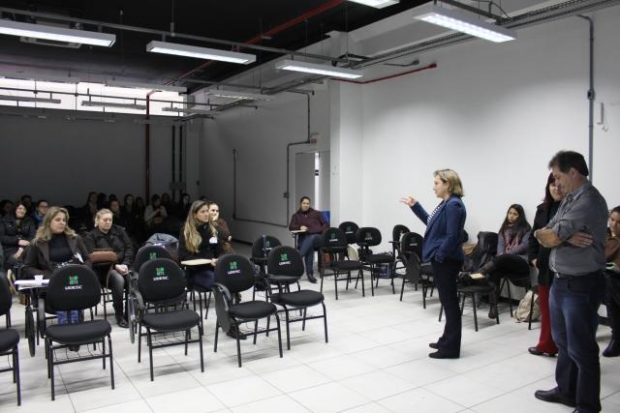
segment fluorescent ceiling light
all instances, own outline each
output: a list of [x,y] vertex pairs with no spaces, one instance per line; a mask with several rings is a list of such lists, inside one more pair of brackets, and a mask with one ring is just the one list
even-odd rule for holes
[[197,114],[214,115],[219,113],[216,111],[204,109],[179,108],[177,107],[164,107],[161,111],[168,112],[186,113],[191,114]]
[[106,81],[106,86],[118,87],[133,88],[146,89],[155,90],[168,91],[180,93],[186,93],[188,88],[179,86],[167,85],[153,84],[136,82],[122,81]]
[[307,73],[323,75],[332,77],[336,77],[348,79],[356,79],[362,77],[363,74],[361,70],[356,70],[330,66],[322,64],[317,64],[292,60],[283,60],[275,64],[276,69],[293,71]]
[[0,77],[3,77],[13,79],[28,80],[39,81],[52,82],[63,83],[76,84],[80,82],[80,79],[76,77],[61,76],[57,76],[42,74],[23,72],[20,73],[16,72],[0,72]]
[[256,56],[251,54],[201,47],[158,41],[151,41],[145,49],[149,52],[160,53],[211,60],[215,60],[233,63],[246,64],[252,63],[256,61]]
[[373,7],[379,9],[381,9],[389,6],[394,5],[399,3],[399,0],[348,0],[350,1],[362,4]]
[[111,102],[103,101],[94,101],[86,100],[81,103],[82,106],[93,107],[110,107],[130,109],[141,110],[145,110],[147,106],[134,103]]
[[0,19],[0,34],[29,37],[56,41],[85,44],[88,45],[110,47],[115,43],[116,36],[112,34],[61,28],[38,24],[24,23],[4,19]]
[[216,90],[208,90],[206,93],[207,95],[216,97],[242,100],[263,101],[269,101],[273,100],[274,96],[273,95],[257,94],[237,91],[218,89]]
[[464,33],[487,40],[498,43],[514,40],[516,39],[516,32],[487,22],[481,19],[479,15],[460,10],[449,9],[432,5],[428,11],[422,14],[414,16],[414,18]]
[[0,95],[0,100],[5,101],[29,102],[42,103],[47,103],[60,104],[61,100],[60,99],[36,97],[18,96]]

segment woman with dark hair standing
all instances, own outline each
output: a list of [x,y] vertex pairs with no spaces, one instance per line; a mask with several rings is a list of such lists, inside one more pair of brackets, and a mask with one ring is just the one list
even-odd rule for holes
[[608,298],[607,309],[608,316],[612,332],[611,339],[607,347],[601,354],[605,357],[616,357],[620,356],[620,206],[616,206],[610,213],[608,227],[608,235],[605,244],[605,257],[608,263],[608,268],[605,272],[606,285]]
[[322,232],[330,226],[328,224],[320,212],[310,207],[311,201],[309,197],[303,196],[300,200],[300,207],[292,216],[289,227],[290,231],[299,231],[298,236],[298,246],[300,253],[304,259],[308,280],[312,283],[316,283],[316,279],[313,275],[314,255],[314,249],[320,245],[322,241]]
[[424,237],[422,262],[431,262],[433,268],[435,284],[446,315],[446,321],[443,335],[436,341],[428,345],[437,351],[429,354],[429,357],[437,359],[459,358],[460,354],[462,327],[461,314],[457,292],[457,278],[464,261],[464,255],[462,247],[463,234],[466,217],[466,209],[461,199],[464,194],[461,181],[457,173],[449,169],[434,171],[434,191],[436,196],[443,201],[429,215],[416,199],[410,196],[404,197],[400,200],[411,208],[414,213],[427,226]]
[[[554,356],[559,352],[551,334],[551,324],[549,308],[549,294],[553,276],[549,268],[549,257],[551,250],[540,245],[536,237],[529,237],[528,244],[528,260],[530,264],[538,269],[538,284],[537,288],[538,298],[538,302],[541,314],[539,342],[536,346],[528,348],[529,353],[535,355],[543,355]],[[545,197],[543,203],[538,205],[533,227],[532,233],[538,229],[543,228],[547,225],[556,213],[563,197],[563,195],[558,187],[552,174],[549,174],[545,191]]]
[[[501,279],[505,277],[509,279],[521,279],[529,276],[530,270],[527,258],[527,252],[529,236],[532,228],[526,219],[524,210],[522,206],[518,204],[514,204],[509,207],[504,221],[498,233],[498,243],[496,256],[490,261],[479,269],[479,272],[471,275],[471,279],[477,279],[486,278],[489,282],[494,284],[496,288],[495,294],[490,294],[490,300],[496,303],[499,297],[501,283]],[[496,306],[492,304],[489,314],[489,318],[496,318],[495,310]]]

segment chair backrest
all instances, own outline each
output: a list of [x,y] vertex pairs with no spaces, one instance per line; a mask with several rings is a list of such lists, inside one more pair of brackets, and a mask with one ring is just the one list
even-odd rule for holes
[[482,231],[478,233],[478,242],[472,253],[472,259],[474,263],[473,268],[477,270],[495,256],[497,251],[498,238],[498,234],[494,232],[486,232]]
[[284,275],[288,276],[301,277],[304,272],[304,263],[301,254],[294,248],[287,246],[280,246],[273,249],[268,256],[267,265],[267,272],[271,275]]
[[219,257],[215,269],[215,282],[226,287],[232,294],[248,290],[254,286],[256,279],[251,263],[247,258],[239,254],[227,254]]
[[71,264],[59,268],[54,271],[50,277],[48,287],[46,293],[47,299],[45,304],[55,311],[60,311],[81,310],[93,307],[100,302],[101,294],[101,286],[97,276],[93,270],[83,265]]
[[412,232],[406,232],[402,237],[400,243],[400,251],[407,259],[413,255],[417,257],[418,262],[421,262],[422,258],[423,236],[418,233]]
[[322,250],[325,252],[345,252],[349,243],[346,234],[340,228],[330,227],[323,232],[322,237]]
[[358,245],[362,245],[368,247],[379,245],[382,241],[382,237],[380,232],[377,228],[373,227],[363,227],[359,228],[356,234],[356,241]]
[[161,258],[165,258],[174,261],[174,257],[170,253],[169,251],[162,246],[156,245],[145,245],[137,251],[133,265],[133,272],[139,273],[141,268],[143,264],[150,260]]
[[177,264],[173,260],[166,258],[155,258],[144,263],[140,268],[138,279],[137,281],[138,289],[145,302],[150,303],[173,300],[182,296],[185,297],[186,281],[183,272]]
[[263,235],[255,240],[252,245],[252,250],[251,255],[252,259],[257,260],[266,260],[271,250],[276,247],[282,245],[278,238],[268,235]]
[[4,315],[9,312],[12,305],[12,296],[9,285],[8,280],[2,275],[0,275],[0,316]]
[[354,244],[356,241],[356,234],[359,227],[355,222],[349,221],[345,221],[340,224],[338,228],[342,231],[344,232],[348,244]]
[[403,235],[410,232],[409,228],[404,225],[403,225],[398,224],[393,227],[392,234],[392,241],[396,242],[400,242]]

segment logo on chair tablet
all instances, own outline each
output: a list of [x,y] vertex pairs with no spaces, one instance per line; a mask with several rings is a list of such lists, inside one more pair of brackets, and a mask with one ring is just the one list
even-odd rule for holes
[[229,263],[229,267],[227,272],[229,275],[232,274],[237,274],[241,272],[238,268],[238,262],[236,261],[232,261],[230,262]]
[[155,272],[155,276],[153,279],[153,281],[159,281],[168,280],[168,276],[166,274],[165,268],[163,267],[156,267]]
[[291,263],[291,261],[290,261],[287,253],[283,253],[281,254],[280,255],[280,260],[279,265],[281,266],[286,265],[290,265]]
[[68,285],[64,287],[65,291],[72,290],[78,290],[82,289],[82,285],[79,284],[79,276],[77,275],[70,275],[68,278]]

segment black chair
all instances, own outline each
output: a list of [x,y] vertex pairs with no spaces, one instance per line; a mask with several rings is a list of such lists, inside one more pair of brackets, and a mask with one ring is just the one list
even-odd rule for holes
[[[495,294],[495,287],[493,284],[479,285],[465,285],[459,284],[457,289],[461,302],[461,315],[463,314],[465,303],[467,297],[471,298],[474,320],[476,333],[478,330],[478,326],[477,309],[479,304],[477,297],[486,295]],[[495,307],[495,316],[496,324],[499,324],[499,313],[497,307],[497,302],[490,302],[490,305]],[[439,321],[442,319],[443,305],[440,310]]]
[[[7,327],[6,329],[0,329],[0,357],[5,356],[10,356],[12,359],[12,366],[0,369],[0,373],[11,371],[13,374],[13,381],[16,385],[17,401],[17,405],[21,407],[21,393],[18,344],[20,339],[19,334],[16,330],[11,329]],[[12,296],[8,281],[4,277],[0,276],[0,316],[10,314],[10,310],[12,305]]]
[[[363,264],[358,260],[350,260],[348,254],[348,247],[349,243],[345,234],[341,229],[332,227],[327,229],[323,234],[323,244],[320,250],[321,254],[328,254],[330,258],[328,263],[321,269],[321,280],[320,291],[323,292],[323,284],[326,276],[334,276],[335,297],[338,301],[338,281],[346,281],[346,289],[348,290],[349,284],[352,280],[351,273],[357,270],[356,285],[361,278],[363,296],[365,296],[365,288],[363,274]],[[346,275],[345,279],[340,277]]]
[[422,286],[423,308],[426,309],[426,299],[430,288],[431,296],[434,288],[433,273],[430,264],[421,262],[423,242],[423,236],[414,232],[408,232],[402,236],[401,240],[398,246],[398,260],[402,262],[405,272],[403,278],[401,287],[400,300],[401,302],[403,297],[405,284],[408,282],[414,285],[417,291],[418,284]]
[[[287,284],[287,288],[290,289],[290,285],[297,283],[298,289],[300,289],[299,280],[293,277],[281,277],[277,280],[268,280],[266,277],[267,258],[269,254],[274,248],[282,245],[280,241],[274,236],[263,235],[255,240],[253,243],[250,261],[259,267],[259,276],[253,290],[252,300],[256,298],[256,291],[264,291],[266,288],[269,289],[275,284],[280,285]],[[265,299],[267,302],[269,293],[267,290],[265,293]]]
[[374,254],[370,248],[381,244],[382,238],[380,231],[376,228],[372,227],[363,227],[358,229],[356,236],[356,243],[361,247],[360,256],[360,260],[371,273],[371,292],[374,297],[374,286],[378,287],[378,282],[380,278],[380,266],[388,266],[388,270],[387,277],[390,281],[392,288],[393,294],[395,294],[394,279],[394,256],[389,253]]
[[[524,288],[526,294],[530,290],[532,290],[532,286],[530,274],[528,273],[527,277],[504,277],[502,278],[499,291],[502,292],[505,286],[507,288],[509,305],[511,319],[513,316],[512,290],[510,283],[516,287]],[[530,310],[530,320],[529,329],[531,329],[531,316],[532,312]]]
[[[302,290],[291,292],[282,291],[270,295],[271,302],[283,307],[286,319],[287,341],[287,349],[290,349],[290,323],[302,321],[302,330],[305,330],[305,324],[307,320],[322,318],[324,323],[325,342],[328,342],[328,332],[326,312],[323,294],[312,290]],[[300,278],[304,273],[304,265],[302,257],[296,249],[286,246],[280,246],[273,249],[269,255],[268,259],[267,270],[269,278],[278,276],[295,277]],[[314,315],[308,316],[307,309],[321,304],[323,311],[322,315]],[[290,311],[301,310],[303,316],[293,318]]]
[[[218,259],[215,269],[216,281],[214,285],[215,308],[217,316],[217,320],[215,329],[214,352],[217,352],[219,332],[220,326],[224,332],[228,332],[232,329],[236,331],[236,338],[238,366],[242,366],[240,339],[251,335],[255,336],[252,344],[256,344],[257,335],[263,333],[267,334],[272,331],[277,331],[280,357],[283,357],[280,324],[280,320],[277,313],[277,307],[272,303],[264,301],[252,300],[234,304],[232,299],[233,295],[253,288],[256,281],[250,260],[238,254],[226,254]],[[254,330],[248,333],[243,333],[240,328],[240,324],[254,323]],[[259,330],[257,322],[262,319],[267,319],[267,326]],[[272,315],[276,319],[276,327],[271,329],[269,321]]]
[[[45,327],[45,347],[48,364],[48,375],[51,381],[51,398],[55,401],[54,367],[58,365],[88,360],[102,359],[104,369],[106,369],[106,359],[109,359],[111,383],[111,388],[114,389],[114,371],[112,345],[110,334],[111,326],[107,320],[97,320],[72,322],[68,316],[69,324],[54,324]],[[57,269],[51,276],[46,293],[46,305],[54,311],[62,311],[83,310],[91,308],[97,305],[101,298],[101,288],[97,275],[87,266],[70,264]],[[86,354],[81,354],[76,358],[56,358],[56,350],[76,347],[89,344],[100,344],[101,351],[90,351]],[[106,340],[108,349],[106,351]]]
[[356,237],[357,231],[359,227],[355,222],[349,221],[345,221],[340,224],[338,228],[339,229],[344,232],[345,236],[346,236],[347,244],[351,245],[356,243]]
[[[146,335],[149,351],[150,373],[151,382],[154,380],[153,355],[153,349],[183,344],[187,355],[189,343],[198,343],[200,354],[200,360],[201,372],[204,372],[204,361],[202,340],[203,336],[202,317],[194,311],[187,309],[186,281],[181,269],[174,261],[164,258],[157,258],[146,262],[141,266],[136,285],[131,293],[138,304],[138,313],[131,318],[138,320],[138,362],[141,362],[141,350],[142,336]],[[171,333],[178,333],[183,332],[184,339],[174,340]],[[154,336],[166,335],[167,340],[159,342],[154,342]],[[191,339],[191,332],[194,327],[198,330],[197,338]],[[142,328],[146,329],[146,334],[142,333]]]
[[392,239],[390,242],[392,245],[392,253],[394,257],[398,260],[398,247],[400,243],[402,236],[410,231],[408,227],[404,225],[398,224],[393,227],[392,234]]

